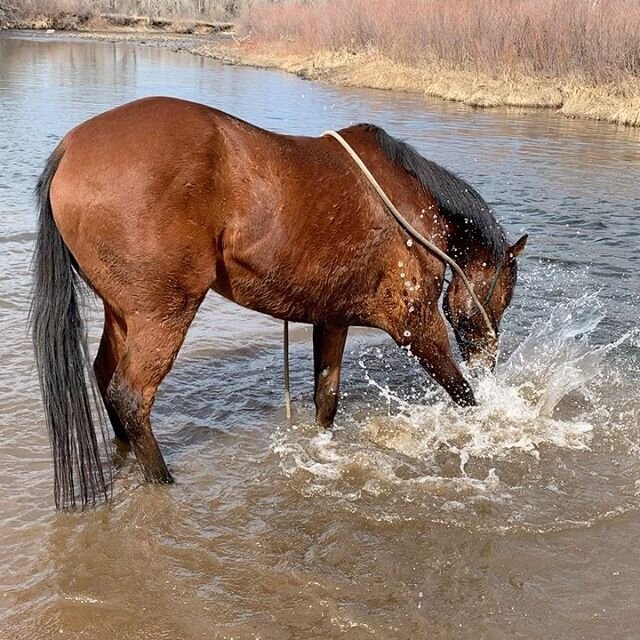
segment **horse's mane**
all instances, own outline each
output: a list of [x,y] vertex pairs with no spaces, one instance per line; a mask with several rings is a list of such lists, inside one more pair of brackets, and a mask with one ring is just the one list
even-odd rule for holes
[[434,162],[423,157],[410,145],[393,137],[380,127],[370,124],[360,125],[375,133],[381,150],[393,165],[399,165],[418,180],[423,189],[435,199],[441,213],[455,224],[461,232],[470,234],[475,240],[484,244],[494,257],[500,257],[504,249],[505,239],[504,231],[495,218],[489,206],[479,193],[467,182]]

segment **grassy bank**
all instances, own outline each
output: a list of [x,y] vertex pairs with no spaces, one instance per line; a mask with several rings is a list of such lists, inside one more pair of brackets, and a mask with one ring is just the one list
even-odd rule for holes
[[237,17],[241,11],[245,10],[252,0],[0,0],[0,16],[4,6],[16,19],[27,20],[40,16],[47,18],[66,15],[90,18],[102,15],[143,16],[147,19],[171,21],[194,20],[210,21],[225,20]]
[[[18,7],[0,3],[0,29],[43,30],[51,30],[81,32],[160,32],[186,34],[209,34],[232,29],[234,24],[227,20],[201,17],[190,17],[178,16],[168,17],[115,13],[101,13],[96,6],[81,7],[76,11],[59,9],[54,2],[50,7],[41,9],[37,7],[28,10],[25,6]],[[59,3],[63,6],[67,3]]]
[[0,28],[24,30],[47,30],[74,32],[83,32],[88,34],[105,32],[112,33],[134,34],[138,33],[149,34],[184,34],[205,35],[233,30],[233,23],[224,21],[210,21],[190,19],[181,19],[151,18],[144,16],[134,16],[115,14],[101,14],[91,15],[62,13],[53,15],[41,14],[15,18],[5,21],[4,26],[0,19]]
[[[640,126],[640,3],[636,0],[405,0],[189,0],[20,0],[0,0],[0,27],[70,30],[91,33],[107,31],[131,39],[136,32],[208,34],[238,26],[233,40],[195,44],[189,49],[194,53],[238,64],[280,68],[307,78],[350,86],[417,92],[480,107],[516,106],[553,108],[566,115]],[[138,17],[134,10],[145,12],[145,17]]]
[[507,106],[556,108],[566,115],[600,119],[628,125],[640,126],[640,3],[631,0],[433,0],[322,0],[253,6],[242,15],[236,46],[202,48],[201,53],[254,65],[280,67],[303,76],[347,85],[419,92],[480,107]]

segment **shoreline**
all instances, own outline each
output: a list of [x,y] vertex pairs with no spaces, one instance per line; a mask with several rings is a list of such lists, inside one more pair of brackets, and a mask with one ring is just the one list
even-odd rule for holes
[[97,35],[109,33],[138,35],[155,34],[168,36],[183,35],[204,36],[232,31],[235,25],[228,21],[180,18],[171,19],[153,18],[147,16],[127,15],[113,13],[87,14],[80,13],[36,14],[22,17],[11,14],[0,5],[0,30],[44,32],[44,33],[61,32],[66,35],[77,34],[93,34]]
[[416,66],[403,65],[379,54],[324,51],[312,54],[290,54],[274,48],[254,48],[244,44],[219,44],[197,47],[192,53],[209,57],[225,63],[283,70],[303,78],[348,87],[408,92],[465,104],[472,107],[487,108],[514,107],[518,108],[553,109],[564,117],[587,119],[634,127],[640,126],[640,80],[621,87],[588,84],[579,78],[538,78],[515,73],[492,76],[449,68],[445,65],[427,64]]
[[479,108],[511,107],[533,109],[553,109],[560,115],[571,118],[589,119],[618,125],[640,127],[640,80],[632,80],[620,86],[592,84],[577,77],[557,78],[538,78],[517,73],[489,75],[454,69],[434,64],[404,65],[378,54],[327,51],[299,54],[285,51],[281,46],[259,46],[235,39],[232,24],[220,23],[222,27],[208,32],[172,31],[153,28],[58,31],[54,35],[72,38],[114,42],[122,41],[165,46],[229,64],[281,70],[307,79],[341,86],[413,93],[460,103]]

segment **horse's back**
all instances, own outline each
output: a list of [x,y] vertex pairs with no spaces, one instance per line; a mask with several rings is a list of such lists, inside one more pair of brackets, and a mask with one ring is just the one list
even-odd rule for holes
[[[125,316],[203,296],[209,287],[241,305],[278,317],[314,322],[336,317],[354,324],[376,322],[368,299],[379,294],[381,282],[398,262],[408,262],[401,234],[349,158],[333,139],[277,135],[204,105],[168,98],[147,98],[111,110],[76,127],[62,141],[63,156],[51,187],[52,206],[57,226],[87,280],[112,309]],[[374,166],[378,151],[370,131],[350,131],[361,149],[368,152],[377,174],[384,178],[387,165]]]
[[[204,105],[172,98],[155,97],[137,100],[94,117],[72,129],[61,142],[63,156],[52,185],[52,200],[66,211],[55,211],[56,220],[62,228],[68,225],[64,218],[72,215],[71,207],[86,226],[88,216],[122,208],[135,213],[138,226],[144,222],[164,229],[175,220],[175,214],[196,205],[203,205],[212,191],[221,188],[221,176],[233,176],[236,163],[229,153],[230,148],[242,149],[237,140],[241,136],[246,139],[269,136],[267,132],[222,112]],[[162,210],[154,205],[164,198]]]
[[[74,202],[79,216],[88,216],[93,204],[105,209],[126,202],[130,209],[135,206],[138,219],[148,214],[164,225],[161,210],[145,211],[144,207],[172,189],[182,195],[182,202],[170,202],[165,204],[182,205],[188,203],[189,195],[200,195],[211,187],[212,167],[226,161],[223,150],[225,135],[221,129],[231,129],[231,123],[241,123],[229,116],[204,105],[171,98],[146,98],[118,107],[90,119],[71,130],[62,141],[63,156],[52,185],[52,199],[61,201],[65,207]],[[60,215],[56,211],[56,221],[64,225]]]
[[[69,132],[60,145],[63,155],[51,187],[51,203],[56,224],[83,274],[100,296],[123,315],[157,303],[158,295],[179,297],[201,291],[210,277],[213,262],[211,238],[215,233],[216,219],[210,215],[213,173],[212,164],[225,160],[219,149],[220,130],[216,123],[223,115],[202,105],[166,98],[151,98],[133,102],[90,119]],[[160,281],[176,283],[173,291],[152,291],[166,286]]]

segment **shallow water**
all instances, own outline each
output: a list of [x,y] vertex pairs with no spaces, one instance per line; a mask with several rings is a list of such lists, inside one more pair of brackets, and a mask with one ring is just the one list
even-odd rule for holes
[[[565,119],[552,113],[486,112],[409,95],[328,87],[279,73],[232,67],[154,47],[69,41],[2,34],[0,40],[0,302],[1,336],[0,407],[3,437],[0,443],[0,638],[9,638],[386,638],[634,638],[640,621],[637,591],[640,580],[640,397],[640,339],[637,316],[640,286],[640,131]],[[359,121],[374,121],[472,182],[491,203],[511,236],[530,232],[517,294],[504,322],[501,359],[496,376],[473,381],[481,406],[464,410],[454,407],[409,358],[378,332],[353,330],[347,346],[343,399],[334,435],[320,434],[313,425],[310,330],[302,325],[293,329],[292,361],[295,419],[288,427],[282,409],[280,324],[210,295],[204,304],[154,408],[155,430],[177,482],[173,487],[145,486],[131,457],[118,463],[112,504],[81,513],[55,514],[52,502],[52,471],[26,327],[29,298],[29,263],[34,237],[33,186],[48,154],[71,125],[137,96],[167,94],[205,102],[277,131],[313,134]],[[99,337],[100,315],[96,306],[91,313],[92,347]]]

